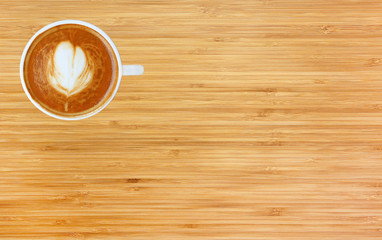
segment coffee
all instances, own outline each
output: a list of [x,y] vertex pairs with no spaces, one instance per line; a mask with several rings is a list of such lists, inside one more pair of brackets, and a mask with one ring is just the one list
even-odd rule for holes
[[114,51],[106,39],[96,31],[86,26],[74,24],[64,24],[49,29],[35,38],[26,55],[23,72],[26,87],[31,96],[40,106],[57,115],[70,117],[77,116],[93,112],[99,108],[111,97],[114,90],[117,86],[118,78],[118,63]]

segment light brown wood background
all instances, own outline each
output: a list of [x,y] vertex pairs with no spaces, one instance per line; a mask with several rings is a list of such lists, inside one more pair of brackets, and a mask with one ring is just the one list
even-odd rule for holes
[[[141,1],[40,1],[0,0],[0,239],[9,239],[247,239],[275,240],[280,239],[382,239],[382,2],[378,0],[303,0]],[[19,78],[19,62],[22,51],[29,38],[44,25],[63,19],[75,19],[87,21],[100,27],[115,41],[124,64],[142,64],[146,67],[144,76],[125,77],[115,98],[105,110],[90,119],[72,122],[61,121],[44,115],[31,104],[23,92]]]

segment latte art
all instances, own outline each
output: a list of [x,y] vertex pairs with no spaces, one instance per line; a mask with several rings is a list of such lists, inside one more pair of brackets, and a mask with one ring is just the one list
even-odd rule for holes
[[31,96],[40,106],[57,115],[70,117],[82,115],[95,111],[102,106],[110,97],[117,86],[118,70],[117,60],[112,48],[107,41],[97,32],[87,27],[74,24],[66,24],[54,27],[39,35],[29,49],[26,55],[24,67],[24,77],[26,86]]
[[92,79],[93,73],[92,64],[87,61],[91,61],[91,59],[87,58],[83,50],[78,46],[74,47],[72,43],[68,41],[64,41],[59,43],[54,52],[54,54],[49,60],[47,68],[47,78],[49,83],[58,91],[68,96],[75,94],[83,90]]

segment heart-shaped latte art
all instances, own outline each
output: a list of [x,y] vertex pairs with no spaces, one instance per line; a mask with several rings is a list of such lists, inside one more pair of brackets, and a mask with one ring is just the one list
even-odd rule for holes
[[48,75],[48,79],[51,85],[58,91],[68,96],[75,94],[83,90],[88,84],[91,81],[93,73],[87,58],[83,50],[78,46],[74,47],[72,43],[68,41],[64,41],[59,43],[55,50],[53,56],[49,59],[48,69],[49,73]]

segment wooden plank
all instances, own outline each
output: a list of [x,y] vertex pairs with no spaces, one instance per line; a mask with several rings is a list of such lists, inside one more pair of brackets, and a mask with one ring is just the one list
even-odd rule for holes
[[[382,239],[382,42],[382,2],[375,0],[311,0],[167,1],[137,0],[91,1],[35,1],[16,0],[0,2],[0,239],[263,239]],[[116,97],[106,109],[89,119],[71,122],[59,121],[43,114],[33,106],[23,92],[19,78],[19,62],[22,51],[29,38],[44,25],[63,19],[75,19],[87,21],[100,27],[114,40],[125,64],[141,64],[145,66],[145,75],[124,77]]]

